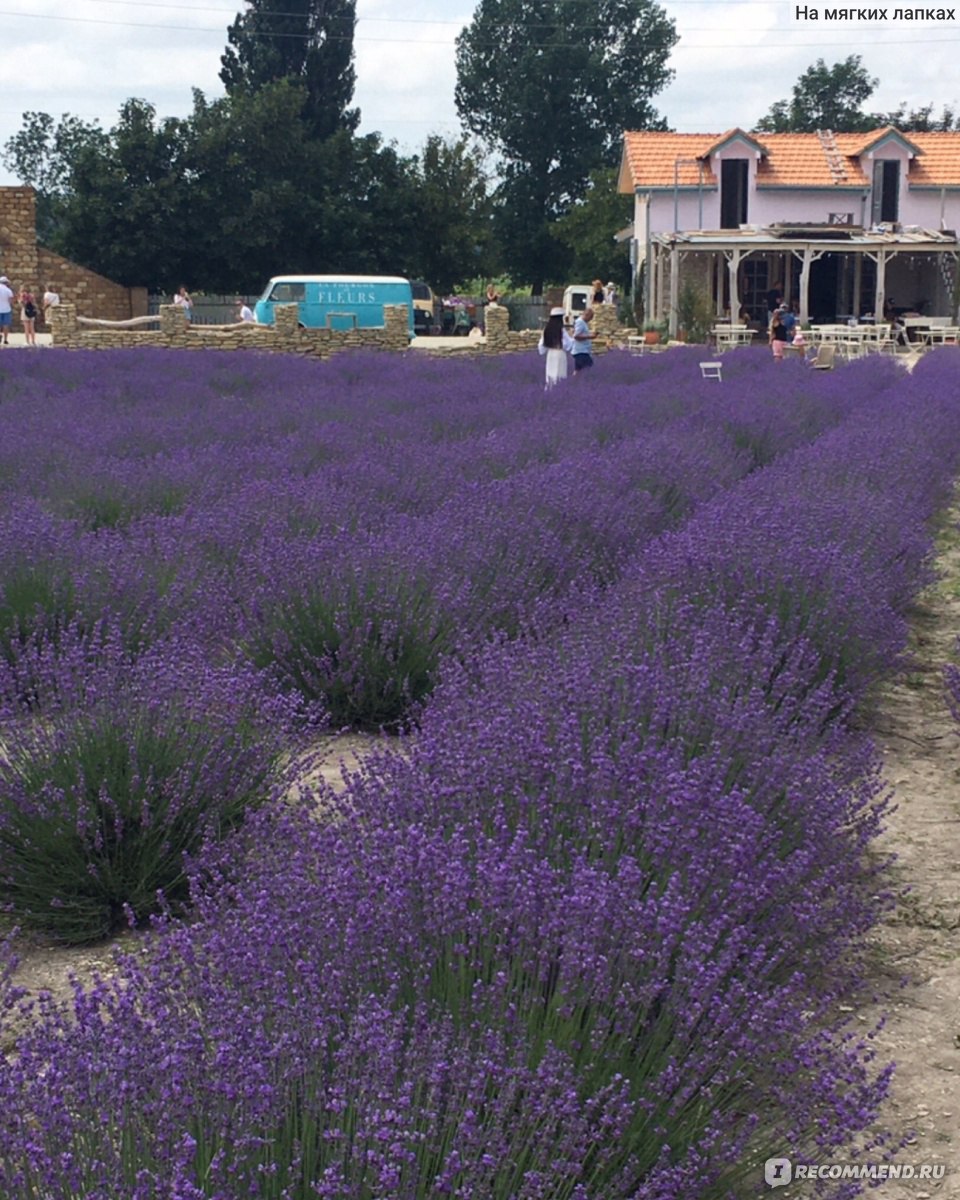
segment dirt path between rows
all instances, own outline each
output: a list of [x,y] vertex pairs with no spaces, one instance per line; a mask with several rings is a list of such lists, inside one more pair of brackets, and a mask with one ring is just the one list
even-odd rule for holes
[[[957,639],[960,634],[960,540],[955,529],[944,540],[938,563],[940,581],[921,596],[913,621],[913,664],[900,678],[884,687],[873,720],[887,779],[895,792],[897,809],[891,814],[880,848],[897,855],[893,878],[897,893],[897,906],[871,938],[878,953],[878,972],[891,995],[882,1007],[887,1021],[876,1038],[880,1061],[893,1061],[898,1065],[882,1122],[897,1136],[910,1139],[894,1160],[903,1164],[939,1164],[947,1168],[944,1180],[887,1180],[876,1192],[884,1200],[960,1200],[960,735],[960,730],[946,704],[942,673],[945,663],[957,661]],[[960,518],[960,509],[950,515],[955,524]],[[867,1022],[880,1012],[861,1014]]]

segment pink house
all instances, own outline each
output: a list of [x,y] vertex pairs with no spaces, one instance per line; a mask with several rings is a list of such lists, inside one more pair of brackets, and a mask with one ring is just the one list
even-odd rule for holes
[[960,133],[902,133],[890,126],[859,134],[808,133],[762,134],[735,129],[721,135],[626,132],[617,190],[634,196],[631,260],[648,319],[668,318],[675,333],[679,290],[688,282],[708,294],[718,316],[747,310],[752,320],[765,322],[770,291],[779,288],[786,302],[798,301],[802,320],[829,321],[883,312],[885,305],[922,315],[957,318],[957,282],[960,271]]

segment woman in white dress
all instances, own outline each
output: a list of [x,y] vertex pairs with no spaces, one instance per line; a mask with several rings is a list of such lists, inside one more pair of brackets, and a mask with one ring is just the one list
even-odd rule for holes
[[574,350],[575,343],[563,325],[564,311],[562,307],[552,308],[538,346],[539,355],[546,355],[546,373],[545,388],[548,389],[567,377],[567,354]]

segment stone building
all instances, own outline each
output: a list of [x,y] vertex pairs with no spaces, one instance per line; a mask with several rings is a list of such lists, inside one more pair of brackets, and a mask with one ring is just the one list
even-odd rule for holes
[[[122,320],[147,314],[147,288],[124,287],[41,246],[37,243],[35,193],[31,187],[0,187],[0,274],[6,275],[15,291],[26,285],[40,297],[51,282],[63,302],[73,304],[81,315],[112,320]],[[14,323],[19,322],[19,309],[14,305]]]

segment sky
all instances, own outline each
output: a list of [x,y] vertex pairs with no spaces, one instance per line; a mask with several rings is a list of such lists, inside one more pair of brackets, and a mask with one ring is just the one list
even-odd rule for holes
[[[777,100],[789,97],[796,78],[820,56],[830,65],[856,52],[879,84],[867,108],[886,111],[905,101],[910,105],[960,103],[960,23],[888,20],[877,23],[824,21],[822,0],[800,1],[819,10],[820,20],[797,20],[794,0],[665,0],[663,6],[676,23],[680,40],[670,59],[676,78],[654,101],[659,111],[678,132],[721,132],[737,125],[749,129]],[[185,116],[191,111],[193,86],[211,98],[223,94],[218,75],[227,27],[240,9],[237,0],[71,0],[0,0],[0,37],[4,66],[0,94],[0,144],[20,127],[23,111],[68,113],[111,127],[124,100],[133,96],[152,102],[160,116]],[[460,132],[453,99],[455,81],[454,40],[474,12],[474,0],[357,0],[355,104],[361,109],[361,133],[377,131],[405,152],[415,152],[432,132],[453,138]],[[0,165],[0,185],[18,182]],[[576,24],[577,0],[569,0],[572,24]]]

